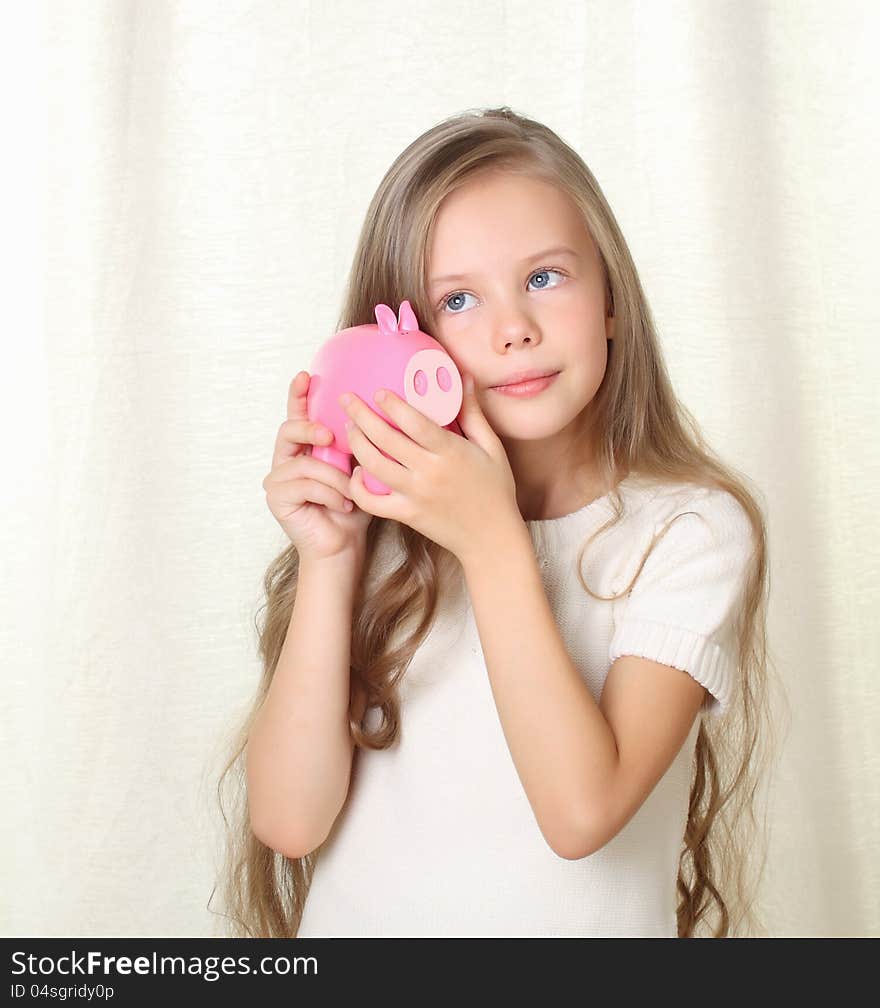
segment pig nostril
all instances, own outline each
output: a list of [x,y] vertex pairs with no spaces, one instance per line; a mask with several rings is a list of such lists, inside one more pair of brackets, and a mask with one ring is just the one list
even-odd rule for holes
[[422,370],[418,370],[413,377],[413,381],[414,387],[418,395],[423,396],[426,394],[428,385],[427,378],[425,374]]
[[448,392],[452,386],[452,380],[447,368],[441,366],[437,369],[436,376],[438,385],[444,392]]

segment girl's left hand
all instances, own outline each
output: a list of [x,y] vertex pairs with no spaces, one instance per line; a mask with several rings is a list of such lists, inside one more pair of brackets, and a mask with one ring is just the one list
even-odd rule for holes
[[364,485],[360,467],[352,473],[348,495],[360,509],[376,516],[400,521],[452,552],[461,562],[484,543],[488,533],[522,520],[516,497],[515,481],[502,443],[485,418],[474,393],[472,376],[463,376],[463,403],[457,420],[466,438],[444,428],[386,389],[384,399],[376,403],[401,429],[395,429],[354,394],[349,404],[340,403],[355,425],[347,431],[351,450],[359,463],[392,490],[388,495],[372,494]]

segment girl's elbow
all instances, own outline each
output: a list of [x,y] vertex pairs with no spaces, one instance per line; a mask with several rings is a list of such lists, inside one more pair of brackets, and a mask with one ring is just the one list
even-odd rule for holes
[[594,854],[608,842],[608,838],[601,838],[594,822],[586,829],[581,824],[562,830],[556,830],[543,835],[553,854],[568,861],[579,861],[583,858],[587,858]]
[[567,860],[579,860],[590,856],[605,846],[617,831],[610,827],[610,823],[598,822],[594,816],[585,826],[581,820],[577,825],[555,835],[554,839],[550,846],[558,856]]
[[251,814],[249,818],[250,830],[254,837],[264,846],[291,860],[301,859],[307,856],[318,844],[305,842],[294,835],[290,829],[279,829],[275,823],[269,824]]
[[562,843],[557,842],[551,845],[554,852],[560,857],[567,860],[579,860],[588,857],[597,851],[604,843],[595,844],[592,839],[588,840],[583,837],[578,835]]

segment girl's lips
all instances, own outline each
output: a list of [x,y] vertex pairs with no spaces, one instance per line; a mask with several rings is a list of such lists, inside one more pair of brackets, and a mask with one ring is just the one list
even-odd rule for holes
[[516,397],[530,397],[539,393],[545,389],[554,381],[559,372],[543,378],[535,379],[513,385],[508,385],[493,387],[492,390],[504,395]]

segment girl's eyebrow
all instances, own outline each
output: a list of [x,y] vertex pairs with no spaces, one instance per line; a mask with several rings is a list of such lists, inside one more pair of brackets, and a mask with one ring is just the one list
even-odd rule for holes
[[[566,254],[574,258],[579,258],[578,253],[570,247],[563,245],[548,248],[542,251],[533,254],[520,261],[522,265],[547,256],[552,255]],[[429,281],[430,286],[443,282],[456,282],[465,280],[481,275],[478,273],[446,275],[432,277]]]

